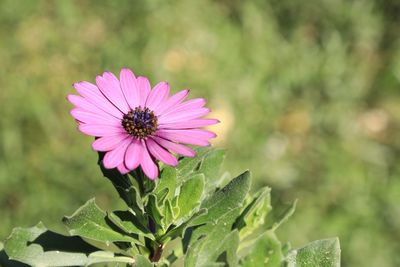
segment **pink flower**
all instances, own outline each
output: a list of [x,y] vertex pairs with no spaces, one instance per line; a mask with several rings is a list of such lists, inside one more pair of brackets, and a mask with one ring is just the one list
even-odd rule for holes
[[195,151],[183,144],[202,146],[209,146],[209,139],[217,136],[212,132],[198,128],[218,123],[218,120],[202,118],[211,111],[204,107],[206,101],[202,98],[198,98],[184,101],[190,91],[183,90],[169,97],[170,90],[168,82],[159,82],[152,90],[148,79],[142,76],[136,77],[131,70],[125,68],[120,71],[120,79],[110,72],[104,72],[102,76],[96,76],[96,85],[85,81],[79,82],[73,85],[80,95],[69,95],[68,100],[76,107],[69,112],[79,122],[79,131],[98,138],[92,144],[93,149],[97,151],[106,152],[102,163],[107,169],[116,168],[124,174],[140,166],[146,175],[153,180],[158,176],[158,168],[155,161],[158,160],[168,165],[175,166],[179,163],[173,153],[189,157],[195,156]]

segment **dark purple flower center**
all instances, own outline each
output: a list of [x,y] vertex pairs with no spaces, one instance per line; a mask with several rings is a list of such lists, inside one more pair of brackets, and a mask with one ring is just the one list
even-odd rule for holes
[[143,109],[140,107],[136,107],[135,109],[130,111],[126,114],[124,114],[122,121],[122,125],[125,130],[132,136],[138,139],[144,139],[153,134],[154,134],[157,129],[157,118],[152,111],[147,108]]

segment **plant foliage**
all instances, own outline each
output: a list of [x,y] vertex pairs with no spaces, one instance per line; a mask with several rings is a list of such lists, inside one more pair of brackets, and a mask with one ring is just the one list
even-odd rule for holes
[[7,240],[1,246],[0,263],[5,266],[86,266],[98,264],[125,264],[129,266],[168,266],[182,264],[186,267],[237,266],[267,266],[271,267],[288,266],[340,266],[340,247],[337,239],[327,239],[314,242],[302,248],[290,250],[278,240],[275,231],[294,211],[295,203],[282,214],[275,215],[271,206],[270,187],[261,188],[255,193],[250,193],[251,183],[251,173],[247,171],[232,179],[227,179],[228,175],[221,175],[220,168],[224,158],[224,150],[198,149],[198,157],[182,159],[177,169],[166,166],[161,167],[160,178],[154,183],[145,178],[139,168],[128,175],[121,175],[117,171],[102,169],[104,176],[110,180],[126,205],[126,210],[104,211],[91,199],[70,216],[65,216],[62,221],[68,230],[68,237],[48,230],[42,223],[30,228],[15,228]]

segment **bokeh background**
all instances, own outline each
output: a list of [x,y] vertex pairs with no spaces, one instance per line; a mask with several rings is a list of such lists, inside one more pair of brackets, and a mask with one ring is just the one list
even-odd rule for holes
[[68,113],[71,107],[64,97],[73,91],[71,83],[81,80],[94,81],[94,76],[107,69],[118,73],[121,67],[129,67],[139,74],[149,76],[153,83],[167,79],[175,92],[183,88],[192,88],[192,97],[203,96],[209,99],[209,105],[222,123],[213,129],[220,134],[214,145],[227,148],[228,153],[225,169],[234,175],[249,167],[255,179],[254,190],[263,185],[272,185],[274,202],[277,206],[299,199],[297,212],[278,233],[281,239],[298,246],[319,238],[340,236],[343,266],[400,266],[400,37],[400,1],[370,0],[352,1],[342,0],[302,1],[280,0],[257,1],[223,0],[166,1],[162,0],[138,1],[26,1],[0,0],[0,239],[6,238],[14,226],[31,226],[42,220],[50,228],[61,231],[60,217],[71,213],[88,199],[95,196],[103,208],[114,208],[121,204],[111,185],[103,178],[96,164],[97,156],[90,148],[92,139],[77,132],[75,123]]

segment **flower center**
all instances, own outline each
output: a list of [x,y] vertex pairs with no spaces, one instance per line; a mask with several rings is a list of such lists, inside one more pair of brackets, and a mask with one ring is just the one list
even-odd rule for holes
[[157,128],[157,118],[152,111],[147,108],[143,109],[139,106],[129,112],[123,116],[122,123],[123,128],[132,136],[138,139],[146,139],[150,135],[154,134]]

